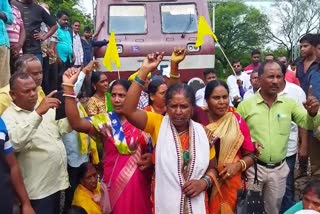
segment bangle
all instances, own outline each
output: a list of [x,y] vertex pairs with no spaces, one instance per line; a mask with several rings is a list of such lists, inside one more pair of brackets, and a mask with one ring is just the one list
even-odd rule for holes
[[170,73],[170,78],[179,79],[181,75],[180,74],[176,75]]
[[63,90],[64,95],[65,94],[68,94],[75,95],[75,92],[72,90]]
[[76,96],[74,95],[66,94],[61,95],[64,97],[76,98]]
[[207,178],[206,180],[203,176],[203,178],[200,179],[204,181],[205,181],[206,185],[207,185],[206,189],[210,188],[209,187],[209,182],[207,180]]
[[241,171],[245,171],[243,170],[245,166],[244,167],[243,160],[241,159],[238,161],[241,165]]
[[62,83],[63,86],[75,87],[74,86],[73,84],[66,83]]
[[239,162],[241,163],[242,171],[242,172],[246,170],[247,166],[246,167],[246,162],[244,160],[240,159]]
[[209,171],[205,174],[210,178],[211,182],[213,182],[215,177],[217,177],[213,172]]
[[69,95],[77,96],[76,95],[74,91],[73,91],[64,91],[64,94]]
[[212,184],[212,182],[209,176],[206,175],[201,178],[201,179],[205,181],[207,185],[207,188],[210,188]]
[[144,87],[145,83],[145,81],[144,81],[137,76],[135,76],[134,81],[138,83],[140,86]]

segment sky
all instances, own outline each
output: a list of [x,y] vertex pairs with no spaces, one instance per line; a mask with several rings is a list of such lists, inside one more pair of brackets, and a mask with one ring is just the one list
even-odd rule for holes
[[79,5],[83,5],[84,10],[86,13],[90,13],[92,16],[92,0],[81,0],[81,4]]

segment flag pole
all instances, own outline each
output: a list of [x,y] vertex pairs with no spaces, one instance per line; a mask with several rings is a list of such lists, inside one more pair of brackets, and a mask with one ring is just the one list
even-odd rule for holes
[[223,55],[227,61],[234,75],[237,76],[232,65],[231,64],[222,47],[221,46],[217,40],[216,42],[218,45]]
[[[94,62],[96,60],[95,56],[93,56],[92,59]],[[96,69],[92,70],[95,72],[96,72]]]
[[211,35],[215,43],[218,44],[223,55],[226,59],[228,63],[231,68],[234,75],[236,76],[236,74],[229,60],[221,46],[218,41],[218,39],[216,35],[215,35],[203,16],[201,16],[203,15],[199,16],[198,23],[197,39],[196,42],[195,47],[197,47],[201,46],[204,42],[204,41],[203,37],[207,35]]
[[118,79],[120,80],[120,73],[119,68],[117,71],[118,75]]

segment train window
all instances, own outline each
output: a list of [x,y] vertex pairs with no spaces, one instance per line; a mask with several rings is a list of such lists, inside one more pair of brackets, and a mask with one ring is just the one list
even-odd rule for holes
[[109,32],[110,34],[113,30],[116,34],[143,34],[147,33],[146,10],[145,6],[143,5],[113,5],[109,7]]
[[167,33],[193,33],[197,31],[197,17],[196,8],[195,4],[171,4],[169,5],[161,5],[161,10],[162,28],[162,32]]

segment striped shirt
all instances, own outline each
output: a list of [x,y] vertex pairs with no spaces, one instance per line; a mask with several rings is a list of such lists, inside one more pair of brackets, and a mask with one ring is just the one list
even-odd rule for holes
[[81,38],[79,34],[75,34],[73,31],[73,51],[75,56],[75,60],[74,65],[75,65],[79,66],[83,64],[83,58],[84,56],[83,49],[81,41]]
[[16,6],[12,5],[11,6],[12,10],[14,19],[13,20],[13,24],[11,25],[6,25],[6,27],[9,38],[10,43],[15,43],[19,42],[20,37],[20,33],[21,27],[24,23],[23,22],[20,11],[19,10]]

